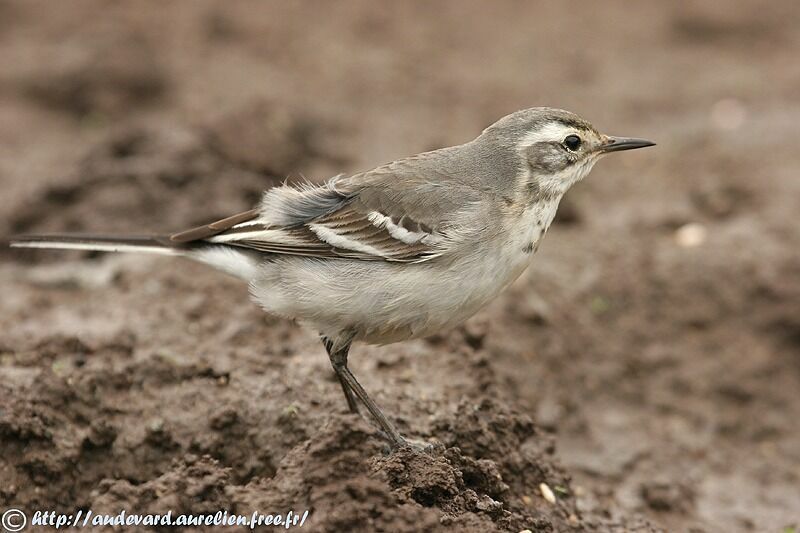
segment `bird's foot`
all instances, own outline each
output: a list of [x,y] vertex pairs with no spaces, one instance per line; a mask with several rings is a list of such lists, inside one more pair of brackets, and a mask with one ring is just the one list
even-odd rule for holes
[[385,433],[380,432],[381,437],[387,441],[387,446],[386,453],[390,454],[401,449],[407,448],[417,453],[423,453],[431,454],[443,447],[440,442],[431,443],[423,440],[411,439],[403,437],[398,441],[391,440]]
[[426,453],[431,454],[442,446],[439,442],[431,443],[423,440],[411,439],[405,439],[405,446],[406,446],[419,453]]

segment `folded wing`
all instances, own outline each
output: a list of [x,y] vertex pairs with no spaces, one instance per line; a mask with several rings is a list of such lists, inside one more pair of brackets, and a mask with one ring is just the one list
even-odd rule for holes
[[[266,191],[261,207],[210,224],[172,235],[169,239],[176,244],[202,241],[240,247],[270,253],[325,258],[348,258],[373,261],[422,262],[443,254],[448,243],[447,221],[473,191],[454,191],[427,180],[408,177],[399,181],[396,171],[389,167],[383,167],[370,172],[346,178],[336,177],[321,185],[281,186]],[[452,193],[463,195],[456,200]],[[436,199],[445,192],[442,200]]]

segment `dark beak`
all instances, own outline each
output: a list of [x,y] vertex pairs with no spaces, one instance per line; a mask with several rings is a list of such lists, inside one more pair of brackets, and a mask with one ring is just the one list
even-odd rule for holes
[[608,136],[607,141],[599,147],[599,151],[606,153],[628,150],[647,147],[656,145],[654,142],[644,139]]

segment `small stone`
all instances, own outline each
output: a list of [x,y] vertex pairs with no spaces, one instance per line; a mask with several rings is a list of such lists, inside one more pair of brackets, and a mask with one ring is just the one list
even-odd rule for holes
[[733,98],[726,98],[716,102],[711,108],[710,115],[711,122],[715,128],[722,130],[735,130],[740,128],[744,123],[747,117],[747,109],[741,101]]
[[544,483],[539,483],[539,489],[541,493],[543,498],[548,502],[552,504],[556,504],[556,499],[555,495],[548,485]]
[[175,447],[175,443],[170,432],[166,428],[163,419],[157,419],[149,423],[146,429],[145,442],[158,448],[165,449],[171,449]]
[[502,503],[497,501],[493,499],[487,495],[485,495],[479,499],[476,504],[476,509],[480,511],[488,514],[492,514],[498,512],[502,510]]
[[117,437],[117,430],[105,421],[93,421],[90,426],[89,431],[84,439],[83,444],[84,449],[99,448],[106,448],[111,446]]
[[240,418],[238,413],[233,407],[223,407],[222,409],[212,414],[209,423],[210,427],[215,430],[221,430],[234,425],[238,422]]
[[694,505],[695,495],[693,488],[689,486],[678,483],[667,481],[651,481],[640,486],[640,494],[645,504],[651,509],[655,511],[668,512],[687,512],[692,509]]
[[701,245],[706,241],[707,235],[707,230],[704,225],[697,223],[689,223],[682,226],[675,231],[674,237],[675,241],[679,246],[687,248],[696,247]]

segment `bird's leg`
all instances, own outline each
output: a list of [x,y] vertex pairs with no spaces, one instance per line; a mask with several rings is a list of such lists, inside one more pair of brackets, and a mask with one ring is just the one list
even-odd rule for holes
[[349,369],[347,365],[347,360],[350,344],[350,340],[342,346],[335,346],[336,342],[328,351],[331,363],[335,372],[339,378],[350,405],[351,395],[355,395],[364,405],[385,434],[393,448],[397,448],[407,445],[406,441],[373,401]]
[[[354,393],[338,371],[336,371],[336,367],[334,363],[334,356],[332,352],[334,345],[333,341],[323,335],[322,340],[334,369],[334,371],[344,393],[350,412],[358,414],[359,411],[356,397]],[[344,361],[345,367],[347,362],[347,356],[350,344],[349,343],[343,348],[344,352]]]

